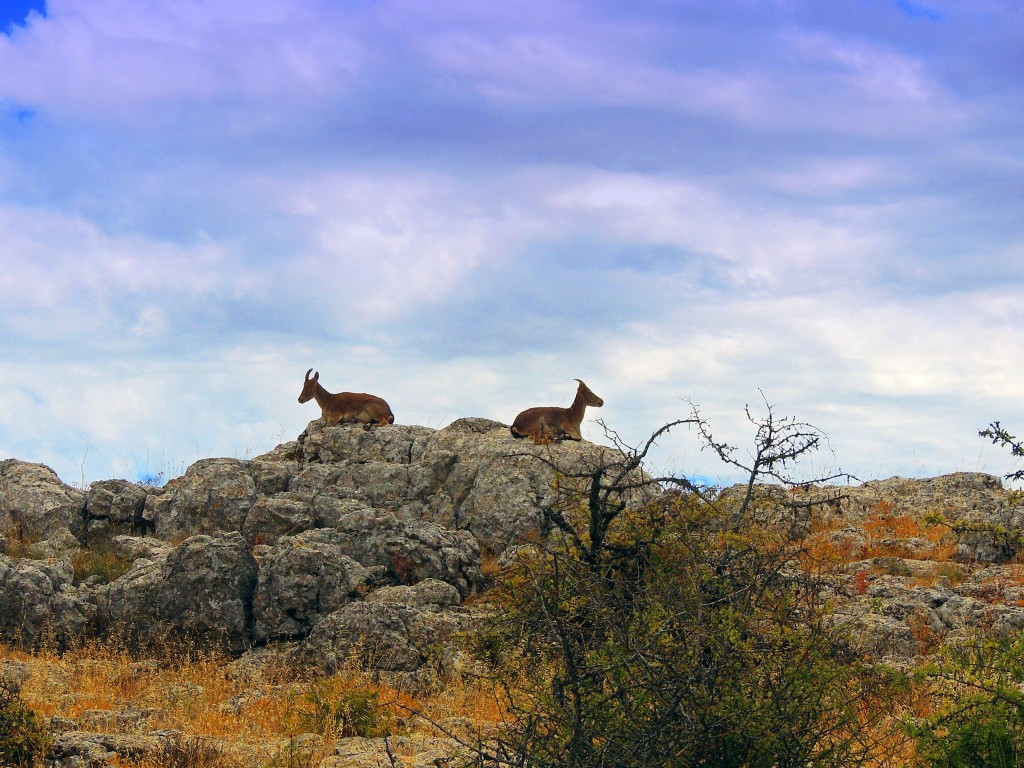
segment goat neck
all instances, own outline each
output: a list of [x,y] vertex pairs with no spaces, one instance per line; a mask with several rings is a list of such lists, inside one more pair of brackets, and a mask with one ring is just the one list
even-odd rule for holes
[[584,416],[587,405],[585,392],[582,387],[577,390],[576,395],[572,404],[568,410],[568,415],[571,422],[577,425],[581,424]]

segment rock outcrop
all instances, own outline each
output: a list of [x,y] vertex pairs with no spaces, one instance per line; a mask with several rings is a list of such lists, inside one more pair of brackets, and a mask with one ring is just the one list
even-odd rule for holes
[[324,618],[351,601],[360,599],[362,590],[368,590],[374,579],[372,574],[339,546],[335,531],[325,529],[309,531],[280,539],[274,547],[262,555],[253,602],[254,622],[254,639],[260,643],[270,640],[293,640],[303,638]]
[[[64,645],[92,634],[118,633],[138,643],[188,641],[234,653],[269,642],[298,643],[296,651],[316,669],[333,670],[355,655],[381,669],[409,671],[444,653],[443,642],[464,622],[461,601],[481,588],[483,552],[499,553],[540,533],[545,509],[555,503],[557,488],[584,490],[591,468],[622,458],[615,449],[582,442],[537,446],[513,439],[505,425],[484,419],[463,419],[442,430],[396,425],[368,429],[358,425],[327,427],[313,421],[298,438],[252,460],[205,459],[159,489],[116,479],[94,483],[86,493],[66,485],[46,466],[11,460],[0,462],[0,534],[18,556],[0,559],[0,638],[31,645],[54,636]],[[126,573],[106,583],[88,573],[88,556],[98,551],[130,563]],[[87,563],[77,580],[70,560]]]
[[86,494],[61,482],[55,473],[48,467],[12,459],[0,461],[0,546],[13,539],[21,539],[33,542],[48,538],[57,527],[65,527],[77,534],[83,529]]
[[[593,470],[622,458],[615,449],[586,443],[555,443],[544,447],[513,439],[503,424],[473,417],[438,430],[415,426],[310,425],[298,438],[252,460],[203,459],[161,489],[116,480],[94,483],[87,492],[64,485],[48,467],[12,460],[0,461],[0,531],[7,554],[0,558],[0,640],[32,645],[49,640],[65,646],[94,633],[120,632],[138,642],[188,640],[236,654],[267,643],[287,643],[311,667],[328,673],[355,658],[384,670],[408,672],[452,654],[446,643],[467,621],[461,602],[483,586],[482,561],[544,535],[545,513],[563,492],[584,493]],[[1024,540],[1024,504],[991,475],[958,473],[925,480],[894,478],[853,487],[799,490],[759,486],[753,510],[767,525],[784,526],[792,536],[843,553],[848,562],[838,619],[854,621],[865,648],[878,656],[922,653],[934,638],[968,630],[980,621],[995,628],[1024,627],[1024,587],[1007,586],[996,598],[984,573],[995,573],[1018,552]],[[73,569],[101,550],[131,566],[108,582]],[[940,542],[903,520],[943,519],[951,532]],[[660,490],[653,485],[636,490],[633,503],[652,499]],[[820,501],[814,527],[800,503]],[[740,491],[724,492],[726,503]]]
[[139,559],[128,574],[96,590],[97,621],[100,631],[122,633],[132,642],[153,643],[194,642],[201,646],[219,647],[231,652],[241,652],[252,646],[252,600],[257,580],[258,567],[250,548],[238,531],[214,536],[196,535],[154,560]]
[[73,569],[68,560],[37,561],[0,555],[0,640],[28,647],[36,646],[45,642],[62,649],[77,643],[86,636],[95,615],[95,607],[87,587],[74,584]]
[[[513,439],[504,425],[484,419],[462,419],[440,431],[416,426],[309,425],[298,438],[252,460],[206,459],[160,489],[114,479],[93,484],[86,492],[64,484],[49,468],[12,459],[0,462],[0,643],[67,649],[91,637],[116,635],[136,644],[185,642],[239,656],[238,665],[283,658],[314,674],[332,674],[353,664],[417,686],[435,673],[467,664],[457,640],[479,615],[465,601],[485,586],[484,559],[492,556],[497,567],[545,535],[546,514],[565,493],[583,499],[594,470],[623,458],[615,449],[586,443],[539,445]],[[930,479],[891,478],[855,486],[800,489],[758,485],[751,511],[762,524],[783,530],[810,554],[838,555],[846,570],[830,576],[824,587],[836,607],[831,619],[847,626],[865,654],[899,664],[931,652],[942,642],[984,627],[996,634],[1024,629],[1024,573],[1014,560],[1024,545],[1024,497],[988,474],[958,473]],[[107,736],[87,712],[59,728],[53,752],[62,765],[107,765],[111,760],[158,756],[169,739],[159,735]],[[677,497],[641,482],[628,503],[658,501],[667,511]],[[0,667],[0,680],[23,674],[16,661]],[[89,563],[112,559],[122,567],[101,573]],[[723,491],[722,504],[735,504],[746,488]]]

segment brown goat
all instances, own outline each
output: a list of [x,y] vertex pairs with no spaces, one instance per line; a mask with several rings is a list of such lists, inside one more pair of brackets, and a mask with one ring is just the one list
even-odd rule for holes
[[345,392],[334,394],[328,392],[318,382],[318,371],[310,378],[311,367],[306,373],[303,388],[298,399],[298,403],[304,403],[314,398],[322,410],[322,416],[326,422],[325,426],[329,426],[342,422],[349,422],[353,421],[371,425],[385,425],[394,423],[394,416],[388,404],[381,398],[370,394]]
[[569,439],[578,441],[582,439],[580,427],[587,406],[601,407],[604,400],[592,392],[582,380],[576,379],[579,383],[574,401],[569,408],[553,407],[536,407],[525,410],[517,415],[511,426],[511,434],[517,438],[532,437],[535,444],[540,445],[554,440]]

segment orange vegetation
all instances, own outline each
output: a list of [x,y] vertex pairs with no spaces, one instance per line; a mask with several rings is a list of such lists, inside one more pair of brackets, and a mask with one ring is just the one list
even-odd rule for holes
[[[97,643],[59,655],[45,650],[30,654],[0,644],[0,660],[26,662],[30,671],[20,690],[21,699],[40,716],[70,718],[84,730],[137,734],[159,729],[174,729],[191,738],[212,739],[253,752],[306,733],[328,738],[346,735],[439,735],[433,724],[460,717],[484,725],[502,721],[504,696],[485,680],[455,677],[441,681],[427,692],[406,690],[382,677],[353,667],[328,678],[310,679],[299,670],[282,664],[247,665],[212,655],[162,651],[157,658],[140,658],[121,648]],[[369,720],[346,719],[346,707],[353,702]],[[361,727],[372,732],[355,734]]]

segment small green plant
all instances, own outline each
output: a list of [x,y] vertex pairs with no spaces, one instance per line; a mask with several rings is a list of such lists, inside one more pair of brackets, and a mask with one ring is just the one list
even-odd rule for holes
[[393,725],[391,715],[380,705],[377,691],[358,689],[338,692],[329,684],[322,683],[314,685],[305,697],[312,708],[303,718],[304,727],[310,731],[321,734],[332,734],[338,737],[378,737],[390,734]]
[[72,561],[75,582],[80,583],[90,578],[101,584],[106,584],[112,582],[129,571],[132,565],[132,561],[120,557],[114,553],[108,542],[86,549],[81,549],[73,556]]
[[35,712],[26,706],[20,699],[17,688],[0,680],[0,765],[21,768],[38,764],[49,747],[52,740]]

